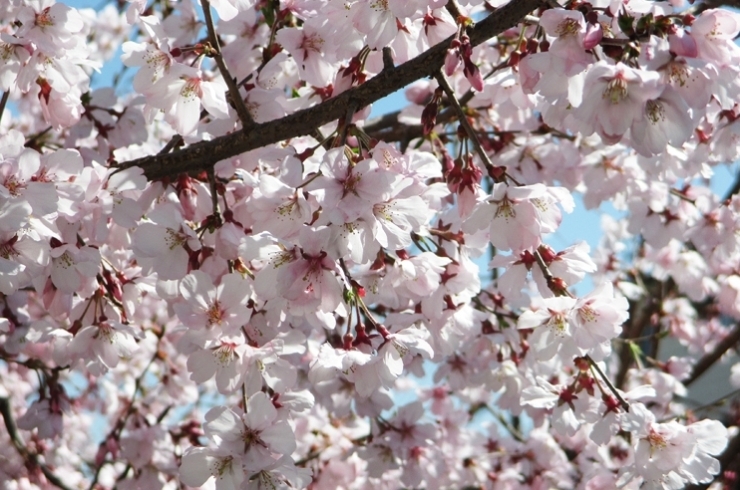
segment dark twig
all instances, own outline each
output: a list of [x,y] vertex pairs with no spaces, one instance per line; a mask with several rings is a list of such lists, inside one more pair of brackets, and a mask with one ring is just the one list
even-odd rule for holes
[[209,41],[214,52],[213,57],[223,78],[227,85],[230,98],[240,120],[243,128],[249,128],[255,124],[253,119],[247,109],[243,99],[240,95],[239,90],[235,80],[231,75],[222,57],[220,45],[215,29],[211,13],[209,0],[201,0],[207,27]]
[[490,169],[494,166],[482,146],[475,130],[471,125],[464,111],[442,71],[438,70],[435,74],[435,78],[446,94],[449,102],[453,107],[458,116],[460,123],[466,131],[468,138],[472,143],[475,150],[486,168]]
[[727,351],[735,346],[740,340],[740,324],[738,324],[729,335],[728,335],[716,346],[714,350],[697,361],[691,374],[688,379],[684,382],[684,386],[688,386],[701,376],[705,372],[714,365],[716,361],[720,359]]
[[12,443],[20,455],[34,466],[39,468],[49,482],[63,490],[71,490],[71,488],[65,485],[61,479],[53,473],[49,467],[40,461],[38,455],[28,450],[23,443],[17,432],[17,429],[12,416],[9,399],[5,397],[0,397],[0,413],[3,417],[6,429]]
[[[140,166],[149,180],[205,169],[219,161],[235,156],[253,149],[311,133],[317,128],[342,117],[350,103],[354,102],[358,110],[421,78],[434,74],[443,64],[452,36],[415,58],[390,70],[385,70],[365,83],[344,92],[313,107],[295,112],[283,118],[255,125],[248,131],[240,131],[210,140],[197,143],[187,148],[164,155],[156,155],[123,162],[122,167]],[[514,0],[468,30],[472,45],[476,46],[514,26],[527,14],[541,5],[541,0]]]
[[9,91],[5,91],[0,99],[0,121],[2,118],[2,116],[7,103],[7,101],[9,97]]

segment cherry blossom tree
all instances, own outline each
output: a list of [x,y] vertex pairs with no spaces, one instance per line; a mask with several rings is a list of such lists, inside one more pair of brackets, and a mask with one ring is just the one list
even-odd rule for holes
[[[740,488],[740,181],[721,182],[740,155],[740,17],[732,0],[705,0],[688,5],[679,0],[121,0],[79,10],[54,0],[3,0],[0,4],[0,304],[0,481],[6,489],[268,489],[285,488],[616,489]],[[601,212],[598,247],[565,235],[566,247],[554,245],[566,213]],[[384,117],[370,118],[371,105],[403,88],[409,103]],[[695,390],[719,366],[712,397],[698,399]],[[117,70],[112,87],[97,82],[101,71]]]

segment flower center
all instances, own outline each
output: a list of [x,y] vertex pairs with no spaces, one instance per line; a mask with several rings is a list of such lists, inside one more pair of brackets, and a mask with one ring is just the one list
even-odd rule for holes
[[628,93],[627,87],[627,83],[622,77],[618,77],[613,79],[608,83],[606,88],[603,93],[602,98],[609,99],[612,104],[618,104],[627,97]]
[[646,114],[649,120],[654,124],[658,123],[665,120],[665,112],[663,106],[659,101],[655,100],[649,100],[646,104]]
[[208,310],[207,312],[208,326],[211,326],[215,324],[221,324],[224,318],[224,312],[220,305],[220,301],[215,300]]
[[304,36],[301,46],[306,53],[310,51],[312,52],[321,53],[321,51],[325,41],[317,34],[312,34],[308,36]]
[[35,24],[40,27],[48,27],[54,25],[54,19],[49,13],[50,7],[46,7],[41,13],[36,15]]
[[516,213],[512,206],[512,202],[507,198],[509,197],[505,197],[500,201],[493,203],[497,204],[497,208],[494,215],[494,219],[497,218],[502,218],[507,219],[516,217]]
[[165,237],[165,242],[170,250],[174,250],[176,247],[184,245],[186,241],[186,237],[182,234],[177,232],[171,228],[167,228],[167,233]]
[[388,11],[389,9],[388,0],[374,0],[370,5],[371,8],[377,11]]
[[24,182],[17,179],[15,175],[10,175],[6,177],[6,178],[3,184],[12,196],[18,196],[20,193],[26,186]]
[[557,30],[557,35],[560,37],[570,37],[575,35],[580,31],[580,27],[579,23],[575,20],[569,18],[564,20],[558,25]]

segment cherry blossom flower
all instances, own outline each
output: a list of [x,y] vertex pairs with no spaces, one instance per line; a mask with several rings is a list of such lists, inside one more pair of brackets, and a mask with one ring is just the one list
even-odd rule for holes
[[337,266],[324,249],[328,246],[330,231],[327,227],[316,230],[302,228],[299,235],[303,248],[280,252],[274,257],[270,265],[261,271],[256,280],[256,291],[267,300],[279,296],[290,302],[288,307],[296,314],[317,309],[324,312],[333,311],[341,302],[341,286],[336,276]]
[[688,140],[692,133],[693,127],[688,105],[669,85],[658,98],[649,100],[645,104],[645,117],[636,120],[631,127],[631,139],[635,149],[643,155],[650,156],[658,154],[665,150],[667,143],[679,147]]
[[[48,0],[0,1],[0,375],[0,411],[9,430],[0,433],[0,479],[25,489],[60,482],[72,488],[327,488],[672,488],[732,485],[738,417],[732,417],[736,394],[722,385],[740,385],[738,364],[713,384],[701,378],[737,338],[740,307],[740,196],[728,176],[740,153],[739,15],[704,3],[686,11],[680,1],[616,0],[539,8],[533,0],[463,0],[449,5],[443,0],[211,0],[212,17],[194,2],[130,2],[125,14],[112,3],[98,10],[78,9]],[[375,118],[370,104],[411,82],[399,113]],[[694,406],[699,384],[727,398],[728,413]],[[441,63],[454,93],[446,94],[427,76]],[[566,212],[584,208],[602,217],[600,232],[583,213],[561,226]],[[254,122],[239,121],[229,106],[243,103]],[[667,356],[667,342],[678,343],[686,354]],[[232,100],[226,83],[236,82],[242,102]],[[114,74],[117,57],[133,71]]]
[[189,257],[189,252],[198,251],[201,247],[200,241],[195,233],[188,225],[184,223],[178,211],[172,206],[164,205],[148,215],[153,222],[145,222],[139,225],[133,235],[133,245],[135,254],[142,259],[155,259],[149,261],[153,270],[157,272],[160,278],[165,280],[180,279],[187,274]]
[[33,43],[41,50],[49,55],[61,55],[67,50],[75,48],[81,41],[79,34],[83,27],[83,20],[78,12],[62,3],[56,3],[52,0],[34,0],[26,2],[18,11],[17,18],[22,26],[15,34],[20,38]]
[[223,337],[217,341],[208,343],[207,347],[191,354],[188,360],[188,368],[191,373],[191,379],[197,383],[202,383],[211,378],[215,375],[218,388],[221,393],[230,393],[237,389],[245,374],[246,352],[247,346],[241,342],[244,338],[240,336],[235,338]]
[[0,90],[7,91],[14,87],[21,67],[27,63],[31,56],[21,40],[6,33],[0,33],[0,51],[3,63],[0,67]]
[[[663,423],[656,422],[655,416],[641,404],[633,403],[629,414],[623,415],[623,426],[629,430],[634,431],[635,459],[634,467],[624,469],[621,481],[626,482],[636,477],[653,486],[681,486],[687,482],[696,483],[709,481],[719,469],[718,461],[710,456],[720,454],[728,442],[726,428],[717,422],[708,420],[697,422],[688,426],[683,426],[674,421]],[[702,443],[697,442],[696,435],[715,430],[711,438]]]
[[535,329],[530,341],[538,359],[547,360],[558,354],[564,359],[569,360],[581,353],[576,344],[576,335],[571,324],[571,312],[576,304],[576,300],[568,297],[543,298],[541,306],[536,309],[526,311],[518,318],[517,329]]
[[740,21],[735,13],[729,11],[717,9],[708,9],[692,23],[690,34],[696,43],[698,57],[715,62],[720,66],[726,66],[735,63],[740,55],[740,51],[733,41],[740,29]]
[[368,0],[354,3],[353,26],[367,36],[365,42],[372,49],[381,48],[389,44],[395,38],[399,31],[398,23],[416,12],[418,5],[422,3],[417,1],[408,2],[395,0]]
[[202,485],[212,476],[216,476],[220,486],[227,488],[235,488],[250,475],[268,468],[279,460],[281,456],[289,455],[295,448],[295,439],[289,424],[284,420],[277,420],[277,411],[265,394],[260,392],[249,398],[245,414],[241,416],[223,407],[214,407],[206,416],[205,433],[218,444],[216,448],[192,448],[184,455],[180,471],[181,478],[189,484],[197,486]]
[[[250,313],[244,304],[250,291],[247,281],[239,274],[235,273],[222,276],[219,286],[214,286],[211,277],[203,271],[195,270],[190,273],[180,281],[179,291],[185,301],[176,303],[174,307],[177,316],[185,326],[210,336],[215,336],[223,333],[227,335],[236,333],[241,326],[248,322]],[[231,346],[227,340],[214,355],[219,356],[226,356],[223,362],[238,355],[234,350],[237,346]],[[235,365],[230,369],[236,369]]]
[[134,77],[134,88],[141,93],[148,94],[152,87],[167,74],[175,62],[170,53],[169,43],[159,24],[153,19],[146,19],[143,26],[153,38],[151,43],[141,43],[127,42],[122,44],[123,52],[122,60],[126,66],[137,66],[141,67]]
[[[516,252],[539,246],[542,233],[550,233],[556,230],[561,218],[558,208],[554,205],[556,201],[545,186],[539,185],[511,187],[502,183],[495,186],[491,197],[479,204],[465,224],[463,229],[468,232],[486,227],[489,222],[489,238],[494,246],[502,250],[512,250]],[[566,211],[572,209],[572,201],[557,190],[556,195],[561,198]]]
[[51,260],[51,280],[57,289],[65,293],[71,294],[83,288],[90,291],[90,287],[87,283],[99,273],[101,256],[98,250],[91,247],[78,247],[66,244],[53,245],[50,252]]
[[603,360],[611,351],[610,341],[621,333],[621,326],[629,317],[629,305],[626,299],[622,296],[614,293],[612,285],[608,283],[604,283],[587,295],[577,300],[573,307],[572,314],[575,341],[579,348],[588,353],[595,359],[599,361]]
[[73,356],[84,361],[88,370],[94,375],[99,375],[119,365],[121,358],[129,358],[136,349],[136,340],[141,335],[134,328],[116,321],[107,320],[95,325],[90,325],[83,328],[75,335],[69,346],[71,352]]
[[314,180],[308,189],[317,191],[317,199],[324,209],[325,216],[322,221],[329,221],[339,224],[354,221],[370,211],[375,204],[379,204],[389,199],[394,182],[399,180],[398,176],[380,167],[374,159],[365,159],[356,164],[350,164],[342,149],[337,148],[329,151],[324,155],[320,169],[321,175]]
[[581,104],[573,114],[578,128],[584,135],[590,135],[595,131],[608,143],[617,143],[633,123],[653,115],[653,112],[645,112],[645,106],[648,100],[659,98],[662,91],[657,73],[634,69],[622,64],[610,65],[603,61],[593,64],[588,70],[584,86],[585,90]]
[[301,28],[284,28],[277,32],[276,39],[293,57],[296,61],[302,78],[312,85],[319,87],[325,86],[327,80],[331,80],[337,67],[331,56],[331,50],[325,49],[324,45],[327,40],[322,36],[325,26],[309,19]]
[[180,134],[187,135],[194,131],[200,119],[201,105],[213,116],[220,119],[225,119],[229,117],[229,113],[223,89],[216,82],[205,80],[200,70],[194,67],[177,64],[171,67],[169,71],[151,87],[148,93],[148,101],[151,106],[165,111],[165,118]]

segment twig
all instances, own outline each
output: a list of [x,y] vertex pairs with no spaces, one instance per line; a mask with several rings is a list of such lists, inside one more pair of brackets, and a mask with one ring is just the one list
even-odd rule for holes
[[[134,411],[134,403],[141,388],[141,384],[146,374],[159,355],[160,342],[164,332],[163,330],[158,339],[156,348],[153,356],[140,374],[135,380],[134,391],[125,413],[122,418],[118,420],[101,444],[104,444],[107,440],[112,438],[118,440],[129,418]],[[103,461],[95,470],[88,490],[93,490],[97,484],[100,472],[107,461]]]
[[451,15],[456,22],[460,22],[462,17],[463,17],[458,5],[454,0],[448,0],[445,6],[445,8]]
[[481,404],[481,408],[485,408],[490,414],[494,416],[497,420],[512,436],[516,440],[521,443],[525,443],[525,438],[518,429],[506,420],[502,414],[493,410],[491,406],[485,403]]
[[353,118],[357,109],[356,104],[352,103],[347,107],[344,116],[340,119],[338,127],[338,133],[335,139],[334,143],[334,147],[343,147],[346,143],[348,132],[349,127],[352,123]]
[[5,91],[0,99],[0,121],[1,121],[7,101],[9,97],[9,91]]
[[23,459],[27,460],[34,466],[39,468],[49,482],[63,490],[73,490],[64,484],[60,478],[53,473],[49,467],[40,461],[38,455],[29,451],[25,446],[18,434],[16,426],[12,416],[9,399],[6,397],[0,397],[0,413],[3,417],[5,426],[11,442]]
[[464,111],[442,71],[438,70],[435,74],[436,79],[444,91],[458,116],[459,121],[465,130],[476,152],[484,164],[486,168],[491,169],[493,164],[481,145],[476,132],[472,127]]
[[220,216],[218,202],[218,191],[216,179],[215,174],[213,168],[209,168],[207,171],[209,186],[211,194],[213,215],[215,220],[219,222]]
[[691,374],[688,379],[684,382],[684,386],[688,386],[701,376],[705,372],[730,349],[740,341],[740,324],[738,324],[731,333],[724,338],[715,348],[714,350],[697,361]]
[[230,97],[239,118],[241,120],[243,129],[251,128],[255,123],[239,93],[239,89],[236,84],[235,80],[230,73],[221,54],[220,44],[216,35],[210,8],[210,4],[209,0],[201,0],[207,27],[209,41],[214,51],[213,57],[223,78],[227,85]]
[[627,412],[629,412],[629,403],[626,401],[606,375],[600,368],[594,360],[587,354],[585,357],[589,363],[591,368],[596,371],[612,393],[619,402],[621,408]]
[[172,137],[168,143],[162,148],[158,154],[160,155],[169,153],[172,150],[183,143],[183,139],[181,135],[177,134]]
[[[355,102],[358,110],[419,79],[434,74],[443,64],[452,36],[413,59],[390,70],[386,70],[361,85],[348,90],[311,108],[301,110],[282,118],[253,126],[250,131],[241,131],[198,143],[187,148],[164,155],[156,155],[123,162],[122,167],[140,166],[149,180],[202,170],[220,161],[250,150],[311,133],[315,128],[336,120],[344,114],[351,100]],[[523,16],[539,7],[542,0],[513,0],[468,30],[472,46],[478,45],[518,23]]]

